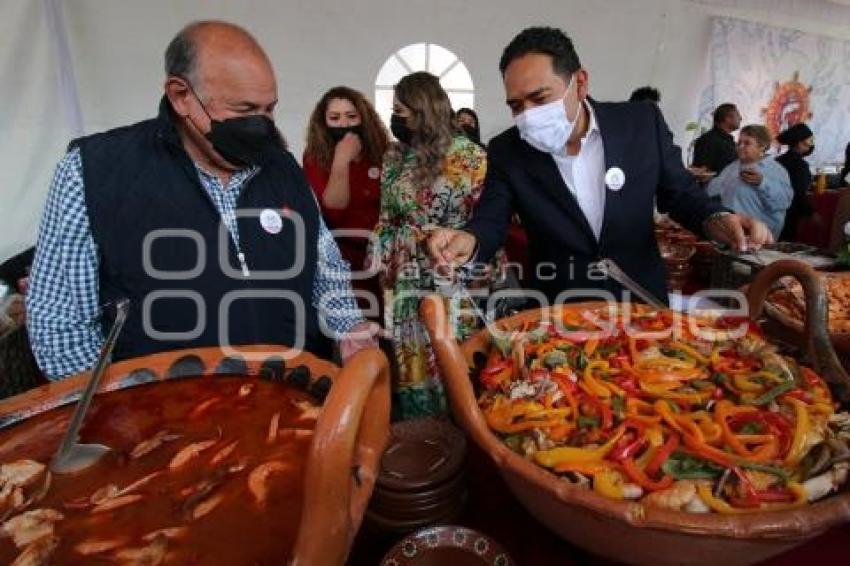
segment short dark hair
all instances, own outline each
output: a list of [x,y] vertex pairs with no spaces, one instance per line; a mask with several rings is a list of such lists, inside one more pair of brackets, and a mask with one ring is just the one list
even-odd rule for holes
[[716,108],[713,113],[713,122],[715,125],[720,123],[737,110],[735,104],[729,103],[723,103]]
[[525,29],[516,36],[512,40],[504,50],[499,63],[500,72],[504,75],[507,66],[515,59],[531,53],[543,54],[551,57],[554,71],[566,79],[575,72],[581,68],[581,63],[570,38],[560,29],[549,27],[531,27]]
[[193,26],[187,26],[180,31],[169,43],[166,49],[164,59],[166,76],[175,76],[190,79],[196,70],[197,56],[197,51],[193,35]]
[[645,86],[635,89],[631,94],[629,100],[630,102],[643,101],[650,101],[656,103],[660,103],[661,96],[659,90],[650,86]]

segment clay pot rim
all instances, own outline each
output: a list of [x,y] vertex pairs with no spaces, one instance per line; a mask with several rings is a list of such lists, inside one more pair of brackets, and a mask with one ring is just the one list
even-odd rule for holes
[[[774,539],[797,536],[811,537],[835,525],[850,521],[850,489],[797,509],[733,515],[714,513],[699,514],[668,510],[633,502],[618,501],[606,498],[590,490],[568,482],[536,464],[511,451],[489,428],[485,427],[486,434],[479,435],[478,440],[485,444],[484,448],[504,473],[519,475],[530,484],[555,496],[559,501],[605,517],[621,520],[634,527],[734,538],[753,538]],[[530,310],[498,321],[499,328],[509,328],[525,322],[539,320],[543,311],[559,312],[563,309],[578,309],[604,306],[603,302],[581,302],[564,306]],[[483,329],[467,339],[461,346],[467,361],[471,363],[473,353],[488,343],[488,333]],[[479,413],[480,423],[485,421],[476,402],[475,409]]]

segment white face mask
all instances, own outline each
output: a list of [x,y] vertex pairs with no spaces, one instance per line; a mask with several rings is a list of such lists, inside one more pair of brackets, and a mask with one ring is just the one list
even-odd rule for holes
[[515,117],[515,121],[522,139],[538,150],[549,153],[557,153],[562,152],[574,128],[580,108],[577,108],[576,114],[571,121],[567,116],[564,102],[573,83],[572,76],[563,97],[557,100],[538,106],[530,108]]

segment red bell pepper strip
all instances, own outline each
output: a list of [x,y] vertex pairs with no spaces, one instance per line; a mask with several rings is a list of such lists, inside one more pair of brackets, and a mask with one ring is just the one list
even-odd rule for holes
[[613,414],[609,406],[594,396],[585,394],[582,398],[584,400],[586,399],[594,408],[601,419],[601,426],[602,430],[610,430],[613,426]]
[[646,437],[640,434],[636,434],[634,440],[628,440],[624,443],[622,439],[627,437],[625,436],[620,439],[621,445],[618,441],[618,445],[608,454],[609,458],[615,461],[620,461],[625,459],[634,457],[640,450],[646,442]]
[[655,474],[678,446],[680,442],[679,436],[675,433],[671,433],[665,443],[658,449],[649,462],[645,470],[645,473],[650,476]]
[[626,458],[620,463],[627,476],[634,482],[643,488],[648,491],[656,491],[665,489],[671,485],[674,481],[671,476],[665,475],[659,480],[654,480],[647,476],[646,473],[639,468],[633,458]]
[[821,384],[821,380],[819,376],[814,371],[810,369],[805,367],[800,367],[804,379],[810,387],[814,387]]
[[487,389],[496,389],[503,383],[510,379],[513,368],[513,364],[512,360],[504,360],[485,367],[481,372],[480,379],[483,386]]

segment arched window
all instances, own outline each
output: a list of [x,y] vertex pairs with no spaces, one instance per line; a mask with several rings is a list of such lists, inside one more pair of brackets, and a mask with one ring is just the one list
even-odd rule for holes
[[472,78],[467,68],[455,54],[441,46],[431,43],[417,43],[406,46],[392,54],[380,69],[375,84],[375,109],[388,126],[392,110],[393,88],[404,76],[417,71],[427,71],[440,78],[440,82],[447,93],[454,109],[465,107],[474,108],[474,88]]

